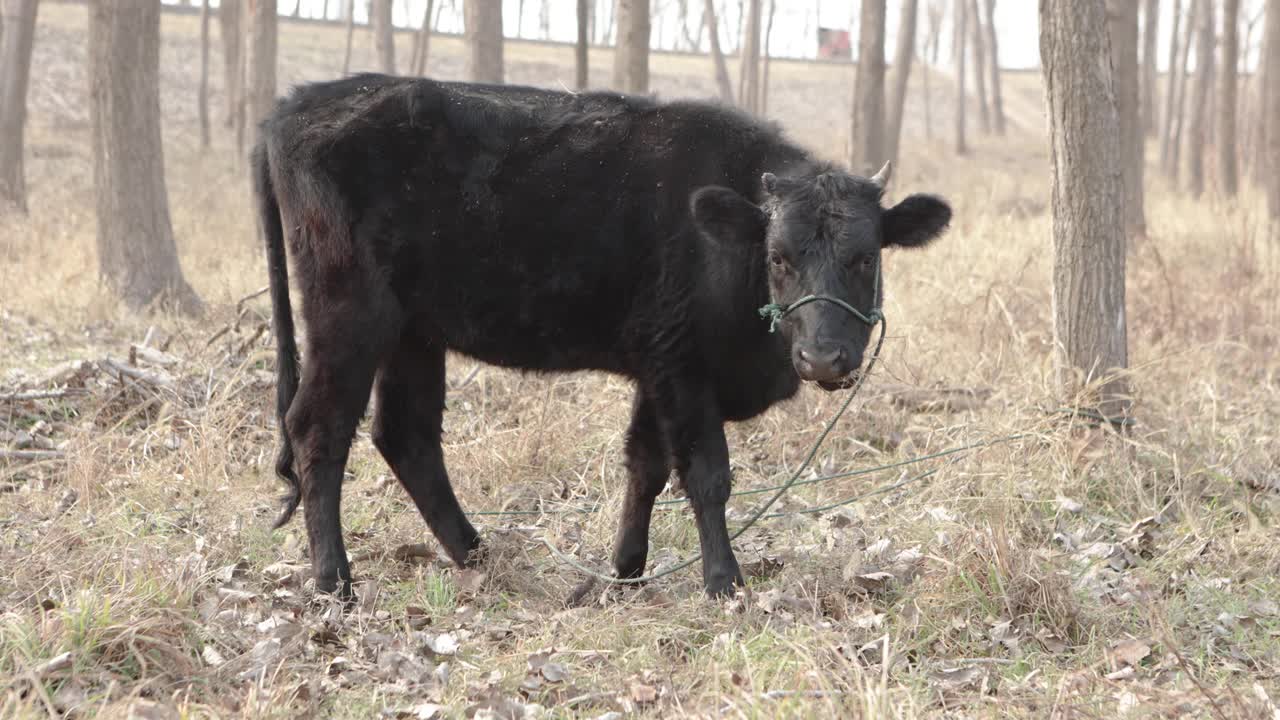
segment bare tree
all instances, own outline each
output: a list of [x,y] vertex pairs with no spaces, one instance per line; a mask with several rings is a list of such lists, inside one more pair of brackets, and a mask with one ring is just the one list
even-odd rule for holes
[[380,71],[389,74],[395,74],[395,52],[394,29],[392,18],[392,0],[371,0],[370,7],[370,23],[374,38],[374,44]]
[[97,220],[97,247],[101,275],[132,309],[140,309],[158,300],[192,312],[200,310],[201,302],[184,278],[178,260],[167,203],[160,124],[159,81],[160,3],[147,0],[94,0],[89,15],[89,86]]
[[1260,14],[1263,25],[1261,33],[1259,60],[1253,75],[1254,110],[1250,118],[1251,149],[1246,155],[1250,168],[1250,178],[1254,185],[1260,188],[1268,187],[1268,129],[1267,115],[1270,111],[1269,97],[1272,79],[1269,62],[1270,38],[1266,18],[1269,13],[1264,9]]
[[1119,125],[1123,192],[1123,219],[1126,238],[1135,238],[1145,233],[1143,181],[1144,147],[1140,113],[1138,47],[1138,5],[1132,0],[1107,0],[1106,4],[1110,42],[1114,92]]
[[210,145],[210,129],[208,105],[208,70],[209,48],[209,0],[201,0],[200,13],[200,65],[197,103],[201,135],[201,147],[207,149]]
[[270,111],[276,102],[276,79],[278,14],[276,4],[270,0],[259,0],[252,4],[252,14],[250,19],[248,53],[248,86],[246,111],[249,124],[254,128]]
[[972,35],[973,59],[973,70],[978,101],[979,113],[979,125],[983,134],[989,134],[992,130],[989,105],[986,87],[986,78],[988,73],[985,43],[985,35],[980,8],[979,0],[972,0],[968,13]]
[[762,62],[764,69],[760,71],[760,114],[766,114],[769,108],[769,61],[771,57],[769,53],[769,38],[773,37],[773,14],[777,12],[778,6],[777,0],[769,0],[769,20],[764,25],[764,58]]
[[996,0],[986,0],[985,6],[986,12],[985,28],[987,35],[987,66],[990,72],[991,90],[991,110],[994,132],[1002,137],[1006,131],[1006,118],[1004,112],[998,46],[998,39],[994,21]]
[[1187,103],[1191,46],[1196,39],[1196,30],[1200,21],[1202,0],[1192,0],[1185,18],[1185,31],[1183,35],[1180,64],[1177,72],[1179,76],[1177,101],[1172,118],[1172,133],[1170,139],[1170,162],[1167,170],[1171,178],[1177,180],[1181,173],[1182,130],[1186,119],[1185,107]]
[[1142,39],[1143,46],[1142,61],[1142,72],[1140,85],[1141,101],[1140,99],[1143,136],[1155,137],[1158,127],[1156,114],[1157,102],[1158,62],[1159,0],[1144,0]]
[[956,92],[957,96],[955,114],[955,150],[957,154],[964,155],[968,153],[965,122],[966,109],[965,66],[967,27],[966,8],[968,4],[967,0],[954,0],[953,26],[954,36],[953,50],[956,63]]
[[1127,367],[1127,339],[1125,297],[1125,239],[1123,234],[1120,130],[1111,75],[1096,68],[1107,67],[1111,59],[1103,0],[1040,0],[1040,41],[1049,117],[1052,172],[1052,231],[1054,247],[1053,292],[1054,340],[1060,385],[1072,396],[1097,381],[1096,395],[1088,399],[1104,417],[1118,419],[1129,413],[1127,382],[1115,374]]
[[503,53],[502,9],[500,0],[465,0],[465,26],[470,50],[469,61],[469,76],[472,81],[486,83],[502,83],[504,74]]
[[580,90],[587,89],[589,82],[589,12],[590,0],[577,0],[577,35],[575,49],[575,74],[576,88]]
[[1218,103],[1219,112],[1217,140],[1219,163],[1219,180],[1222,191],[1228,196],[1235,196],[1238,191],[1237,130],[1237,81],[1239,0],[1224,0],[1223,11],[1222,54],[1223,66],[1219,84],[1220,92]]
[[419,76],[425,75],[427,61],[429,53],[432,15],[434,10],[435,0],[427,0],[420,26],[414,37],[410,70],[412,74]]
[[617,24],[617,40],[615,46],[613,77],[613,85],[616,90],[627,93],[647,93],[649,88],[649,64],[650,14],[649,0],[617,0],[616,12]]
[[923,85],[924,120],[926,137],[933,138],[932,105],[930,83],[932,68],[938,61],[942,23],[944,11],[942,0],[930,0],[927,9],[928,24],[925,47],[922,56],[921,70]]
[[27,210],[27,200],[24,165],[24,134],[27,106],[27,95],[38,5],[37,0],[0,0],[0,15],[3,21],[0,25],[0,213],[11,208],[25,214]]
[[739,95],[743,107],[749,112],[755,113],[759,111],[759,70],[762,0],[746,0],[746,10],[745,27],[741,43]]
[[731,104],[735,101],[729,78],[726,61],[720,45],[719,28],[714,6],[714,0],[705,0],[704,11],[705,24],[708,30],[710,48],[714,66],[716,79],[722,100],[727,103]]
[[888,145],[886,156],[888,160],[897,162],[902,131],[904,110],[912,59],[915,51],[915,38],[917,31],[918,0],[903,0],[899,21],[898,34],[892,71],[892,84],[887,125],[887,139]]
[[1187,137],[1187,147],[1189,171],[1189,190],[1192,196],[1198,198],[1203,192],[1205,183],[1204,174],[1205,145],[1207,140],[1206,121],[1209,113],[1210,89],[1214,68],[1215,26],[1213,0],[1200,0],[1200,14],[1196,22],[1196,72],[1192,89],[1191,107]]
[[350,62],[352,54],[355,21],[354,18],[354,8],[355,0],[346,0],[344,4],[345,25],[345,49],[341,74],[344,76],[348,75],[350,70]]
[[1267,0],[1265,17],[1264,46],[1266,50],[1262,67],[1263,74],[1266,122],[1264,126],[1265,144],[1265,160],[1262,176],[1266,178],[1267,207],[1273,229],[1280,220],[1280,122],[1276,122],[1276,118],[1280,118],[1280,0]]
[[1167,176],[1173,174],[1172,165],[1173,151],[1172,140],[1176,123],[1177,101],[1181,80],[1179,71],[1180,45],[1179,27],[1182,14],[1182,0],[1173,0],[1169,55],[1168,60],[1167,84],[1160,136],[1160,167]]
[[850,142],[850,170],[870,176],[886,161],[884,101],[885,0],[862,0],[859,28],[859,46],[854,90]]
[[225,128],[236,128],[238,123],[242,123],[243,81],[241,20],[242,6],[241,0],[221,0],[218,11],[219,32],[223,50],[224,74],[224,90],[226,97],[226,113],[224,124]]

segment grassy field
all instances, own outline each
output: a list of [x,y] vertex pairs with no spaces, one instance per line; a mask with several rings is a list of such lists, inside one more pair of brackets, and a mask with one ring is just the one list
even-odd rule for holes
[[[797,489],[736,546],[751,587],[731,602],[706,600],[696,570],[569,609],[563,601],[582,578],[547,552],[543,540],[604,569],[624,481],[621,458],[630,387],[600,375],[534,376],[452,360],[445,449],[456,489],[468,511],[516,510],[530,514],[474,516],[494,552],[483,570],[459,572],[448,563],[361,429],[345,485],[344,527],[359,585],[359,605],[347,615],[310,597],[302,522],[270,532],[281,487],[272,476],[274,355],[265,298],[250,296],[266,283],[242,160],[219,125],[211,152],[200,153],[195,123],[196,19],[165,14],[162,77],[168,190],[184,271],[210,308],[201,320],[128,314],[97,284],[82,7],[44,4],[37,39],[28,132],[31,217],[0,220],[0,395],[62,383],[73,389],[62,398],[0,402],[0,446],[62,451],[64,458],[0,466],[0,717],[81,717],[704,717],[1280,717],[1280,358],[1280,250],[1268,247],[1259,199],[1189,201],[1151,171],[1147,209],[1151,235],[1129,253],[1128,309],[1137,424],[1124,436],[1065,418],[1053,387],[1047,156],[1036,76],[1010,73],[1005,94],[1016,127],[1007,139],[975,135],[972,155],[957,159],[947,145],[953,89],[933,76],[934,140],[926,136],[920,92],[911,99],[903,161],[891,193],[942,192],[958,212],[951,232],[931,250],[886,258],[886,311],[892,328],[878,372],[817,458],[817,475],[875,468],[958,447],[1023,436],[939,458]],[[806,388],[797,399],[729,430],[737,491],[772,486],[792,472],[842,398]],[[851,68],[828,64],[775,63],[769,112],[803,143],[834,159],[844,155]],[[341,31],[287,23],[281,24],[281,85],[334,76],[341,63]],[[573,76],[569,48],[510,43],[510,80],[553,86]],[[650,565],[669,566],[698,549],[691,513],[679,502],[656,513]],[[655,56],[654,89],[664,97],[712,92],[709,60]],[[433,43],[432,74],[459,76],[461,44],[443,37]],[[105,369],[134,355],[146,378],[121,378]],[[735,499],[730,521],[742,520],[764,495]],[[604,83],[610,56],[595,51],[593,79]],[[904,484],[822,513],[799,512]],[[358,37],[356,68],[372,62],[369,38]],[[222,108],[220,73],[213,73],[213,107]],[[599,504],[594,515],[555,511]]]

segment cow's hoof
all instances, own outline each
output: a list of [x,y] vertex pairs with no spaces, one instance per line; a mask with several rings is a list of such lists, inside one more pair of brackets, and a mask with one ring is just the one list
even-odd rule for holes
[[736,570],[732,573],[718,574],[710,577],[704,582],[706,594],[713,599],[723,599],[733,597],[738,587],[745,587],[745,582],[740,572]]

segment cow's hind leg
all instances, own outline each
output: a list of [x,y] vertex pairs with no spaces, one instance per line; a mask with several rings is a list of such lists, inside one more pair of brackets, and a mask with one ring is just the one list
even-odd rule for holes
[[[284,420],[295,450],[311,557],[318,592],[338,592],[344,597],[350,597],[351,575],[341,531],[340,508],[341,483],[355,431],[367,405],[380,350],[385,346],[381,334],[398,311],[392,304],[336,302],[325,307],[324,316],[308,318],[307,353],[298,392]],[[368,322],[369,317],[379,318],[377,323]]]
[[414,337],[407,332],[379,370],[375,393],[375,413],[372,432],[374,442],[416,505],[427,524],[452,560],[460,566],[466,566],[479,546],[479,535],[464,514],[452,489],[444,462],[441,444],[441,428],[445,391],[445,352],[443,347]]
[[670,456],[658,422],[655,408],[642,389],[637,388],[625,450],[629,480],[615,543],[613,560],[617,578],[635,578],[643,574],[647,558],[651,515],[656,498],[666,483],[671,470]]

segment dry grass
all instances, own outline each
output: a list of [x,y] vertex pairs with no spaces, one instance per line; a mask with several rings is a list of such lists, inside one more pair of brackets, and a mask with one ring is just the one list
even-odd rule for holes
[[[592,563],[607,559],[623,477],[619,461],[630,388],[600,375],[528,376],[475,366],[462,358],[452,362],[446,450],[455,485],[467,509],[548,509],[600,503],[598,515],[476,516],[494,551],[484,575],[457,572],[436,556],[424,525],[362,432],[345,486],[345,529],[360,584],[360,608],[344,617],[307,597],[301,523],[270,533],[278,486],[272,477],[271,342],[253,336],[270,309],[255,299],[235,328],[207,346],[207,339],[237,319],[236,301],[266,283],[242,172],[221,131],[207,156],[192,144],[192,19],[165,15],[166,149],[174,224],[188,278],[211,306],[203,320],[130,316],[96,285],[83,68],[83,9],[52,5],[41,12],[31,123],[32,217],[0,226],[0,385],[8,386],[69,358],[124,357],[152,325],[178,359],[173,392],[95,380],[87,397],[0,406],[0,424],[28,430],[36,422],[69,453],[65,463],[0,466],[0,717],[115,716],[179,708],[185,717],[368,717],[440,703],[451,718],[480,706],[503,718],[545,707],[552,717],[595,717],[612,710],[644,716],[825,717],[1092,717],[1116,714],[1274,717],[1280,696],[1280,545],[1276,541],[1280,474],[1277,252],[1265,246],[1257,200],[1191,202],[1153,178],[1148,196],[1152,238],[1129,254],[1130,346],[1139,423],[1127,436],[1064,422],[1052,388],[1046,156],[1038,132],[1035,82],[1018,75],[1009,94],[1024,128],[1008,141],[978,138],[974,157],[959,162],[913,127],[897,191],[942,191],[959,212],[952,233],[933,250],[889,259],[887,313],[894,323],[877,379],[819,457],[823,472],[859,469],[1019,432],[1031,437],[917,466],[802,488],[782,502],[787,511],[829,503],[936,467],[918,483],[826,513],[771,519],[743,537],[739,557],[752,575],[747,595],[724,605],[704,599],[693,571],[582,609],[561,605],[578,578],[541,548],[542,537]],[[739,490],[773,484],[797,463],[839,400],[807,389],[797,400],[729,430]],[[840,155],[848,68],[778,65],[777,116],[807,144]],[[331,74],[338,34],[285,24],[281,46],[285,82]],[[895,386],[988,388],[985,402],[943,412],[918,412],[894,402]],[[652,561],[666,564],[697,550],[689,512],[676,504],[655,518]],[[515,78],[551,84],[568,72],[567,50],[513,44]],[[655,75],[661,92],[707,92],[708,68],[688,58],[661,58]],[[436,42],[433,71],[457,71],[457,43]],[[734,503],[734,518],[747,514],[756,495]]]

